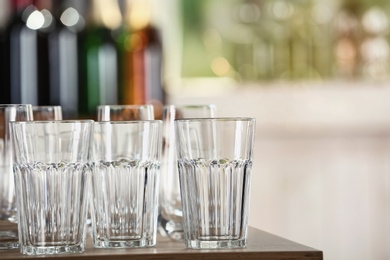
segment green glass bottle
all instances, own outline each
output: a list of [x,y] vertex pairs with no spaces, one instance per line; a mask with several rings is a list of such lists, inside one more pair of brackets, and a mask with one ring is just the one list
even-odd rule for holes
[[82,40],[82,49],[80,53],[80,69],[81,73],[80,77],[79,98],[79,108],[81,117],[90,117],[95,116],[97,105],[110,105],[118,103],[118,97],[119,67],[120,65],[117,44],[115,40],[117,36],[116,34],[122,23],[122,17],[117,0],[109,0],[103,1],[95,0],[91,0],[89,8],[89,13],[87,17],[87,24],[85,33]]

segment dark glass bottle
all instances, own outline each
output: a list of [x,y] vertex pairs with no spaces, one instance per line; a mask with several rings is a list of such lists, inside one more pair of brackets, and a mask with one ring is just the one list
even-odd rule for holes
[[6,32],[6,47],[8,54],[6,58],[6,62],[9,66],[9,74],[8,72],[10,91],[10,103],[26,103],[34,105],[38,105],[38,93],[37,64],[38,57],[37,52],[38,45],[37,40],[37,29],[39,29],[43,21],[43,19],[37,11],[31,0],[11,0],[12,14],[12,18]]
[[7,104],[11,103],[10,96],[10,83],[9,76],[10,72],[9,69],[9,48],[7,42],[8,37],[7,34],[7,27],[9,23],[10,15],[10,1],[1,1],[0,4],[0,89],[1,93],[0,98],[0,104]]
[[95,116],[96,112],[97,105],[110,105],[118,103],[118,95],[119,67],[120,65],[117,42],[115,40],[117,31],[120,27],[122,22],[122,18],[117,0],[109,0],[103,1],[95,0],[91,0],[90,3],[86,29],[83,39],[82,53],[80,53],[81,63],[80,61],[81,77],[81,81],[79,91],[80,99],[79,103],[80,111],[83,117]]
[[160,34],[156,27],[151,24],[151,3],[148,1],[127,0],[126,5],[126,13],[125,13],[127,32],[126,37],[122,37],[121,41],[123,45],[124,57],[123,65],[124,69],[123,73],[124,77],[122,93],[123,98],[120,103],[129,104],[153,104],[155,109],[155,117],[160,118],[163,105],[165,101],[165,95],[162,83],[162,46]]
[[53,14],[54,4],[53,0],[34,0],[34,5],[37,9],[41,17],[43,17],[43,21],[40,25],[39,29],[37,29],[37,57],[40,57],[37,59],[36,78],[37,76],[38,104],[41,105],[50,105],[50,94],[51,66],[58,61],[52,61],[50,55],[49,42],[49,35],[55,30],[56,26],[56,22]]
[[[78,60],[80,40],[80,35],[84,27],[85,22],[82,14],[75,2],[70,0],[42,0],[46,3],[46,7],[40,11],[52,21],[41,28],[39,36],[40,41],[40,66],[39,81],[45,88],[40,89],[40,105],[61,105],[64,118],[76,118],[78,115],[78,80],[79,76],[78,67]],[[41,7],[37,4],[37,8]]]

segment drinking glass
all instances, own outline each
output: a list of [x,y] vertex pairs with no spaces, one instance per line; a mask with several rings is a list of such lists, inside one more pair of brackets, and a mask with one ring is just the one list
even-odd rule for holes
[[55,120],[61,120],[63,119],[62,114],[62,110],[61,106],[33,106],[33,117],[34,121],[38,121]]
[[178,165],[184,220],[184,239],[187,247],[196,249],[211,248],[231,248],[242,247],[246,246],[250,187],[250,180],[254,139],[255,118],[214,118],[212,119],[179,119],[175,120],[177,139]]
[[85,227],[87,200],[87,180],[90,169],[90,149],[93,121],[89,120],[73,121],[37,121],[15,122],[11,123],[12,138],[15,155],[14,167],[15,187],[17,200],[20,250],[22,254],[34,255],[45,254],[80,253],[85,250]]
[[97,107],[97,121],[120,121],[141,120],[154,120],[154,109],[153,105],[102,105]]
[[[154,105],[101,105],[97,107],[97,121],[103,122],[110,121],[123,121],[144,120],[154,120]],[[89,212],[87,220],[88,226],[91,227],[91,217]],[[92,204],[92,199],[90,196],[89,203]],[[91,193],[88,195],[91,196]],[[89,206],[89,210],[91,210]]]
[[154,246],[156,242],[158,205],[158,187],[162,137],[161,138],[162,122],[158,120],[150,120],[148,121],[124,121],[96,122],[94,132],[92,186],[91,194],[92,202],[91,208],[92,224],[92,237],[95,248],[125,248]]
[[18,247],[18,235],[16,221],[16,203],[14,187],[14,180],[12,168],[13,156],[9,124],[11,121],[32,120],[32,106],[27,104],[6,104],[8,105],[1,104],[0,107],[0,223],[0,249],[10,249]]
[[163,155],[161,167],[160,190],[159,223],[159,230],[160,234],[164,235],[176,240],[180,240],[183,239],[183,228],[182,224],[183,216],[181,204],[179,178],[177,168],[177,161],[175,145],[175,133],[173,123],[175,119],[196,117],[199,118],[211,118],[216,116],[216,106],[212,104],[207,105],[184,105],[180,106],[168,105],[163,107],[163,126],[164,130],[163,135]]

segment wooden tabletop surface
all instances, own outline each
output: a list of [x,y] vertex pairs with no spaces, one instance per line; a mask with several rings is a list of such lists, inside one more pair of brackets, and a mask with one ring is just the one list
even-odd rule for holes
[[217,249],[203,250],[187,249],[182,242],[174,241],[164,237],[159,236],[157,240],[157,246],[150,248],[124,249],[97,249],[93,248],[91,240],[88,239],[86,252],[79,254],[69,254],[42,256],[28,256],[20,254],[18,249],[14,250],[0,250],[0,259],[4,260],[9,259],[32,259],[36,258],[45,259],[68,259],[73,260],[78,259],[82,260],[93,259],[101,260],[105,259],[112,260],[124,260],[129,259],[133,260],[166,259],[200,259],[204,260],[213,259],[255,259],[274,260],[278,259],[291,260],[319,260],[323,259],[323,255],[322,251],[303,245],[297,243],[266,232],[261,230],[250,227],[248,233],[247,247],[242,249]]

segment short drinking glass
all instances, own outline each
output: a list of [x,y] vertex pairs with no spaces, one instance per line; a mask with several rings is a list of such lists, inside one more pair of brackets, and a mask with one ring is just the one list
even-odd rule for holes
[[176,127],[179,174],[184,220],[184,238],[186,246],[190,248],[229,248],[242,247],[246,246],[250,187],[250,180],[252,161],[252,153],[254,140],[255,118],[212,118],[210,119],[179,119],[174,121]]
[[92,194],[91,216],[92,220],[92,235],[94,246],[98,248],[118,248],[147,247],[156,245],[158,197],[158,187],[161,147],[161,134],[162,122],[157,120],[148,121],[123,121],[95,122],[93,153]]
[[20,249],[21,253],[30,255],[70,253],[79,253],[85,251],[85,226],[87,203],[87,181],[90,170],[90,149],[93,121],[89,120],[81,121],[43,121],[15,122],[11,123],[12,138],[15,155],[14,167],[15,187],[17,200]]

